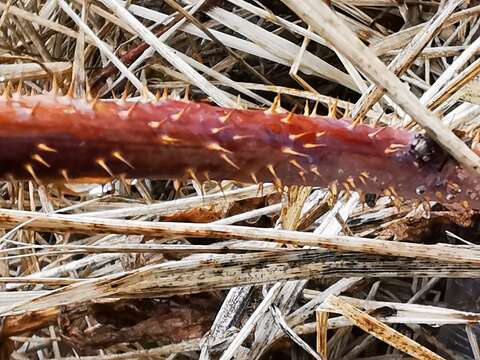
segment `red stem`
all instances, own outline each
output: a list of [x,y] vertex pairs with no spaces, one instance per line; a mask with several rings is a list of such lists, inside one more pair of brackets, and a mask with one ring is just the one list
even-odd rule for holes
[[290,114],[277,114],[255,110],[225,109],[201,103],[169,100],[161,100],[155,103],[120,103],[105,101],[90,103],[82,100],[42,95],[12,99],[0,104],[0,178],[24,180],[35,178],[38,182],[85,180],[125,176],[176,179],[196,178],[200,181],[229,179],[245,182],[280,182],[285,185],[309,185],[326,187],[334,183],[349,190],[360,190],[364,192],[393,194],[408,199],[426,196],[447,201],[468,201],[475,206],[479,204],[480,179],[461,167],[440,148],[423,136],[405,130],[387,127],[375,128],[368,125],[353,126],[348,120],[339,120],[318,116],[312,117]]

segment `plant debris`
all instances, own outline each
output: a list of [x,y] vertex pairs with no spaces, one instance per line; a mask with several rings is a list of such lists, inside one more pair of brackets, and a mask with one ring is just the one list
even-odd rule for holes
[[[0,358],[5,359],[58,359],[273,359],[480,359],[478,339],[480,332],[480,290],[479,210],[466,203],[446,203],[439,197],[414,202],[398,197],[394,188],[375,194],[361,194],[350,184],[325,188],[275,184],[203,181],[193,174],[187,181],[117,178],[107,182],[92,178],[80,183],[41,184],[12,178],[0,183]],[[177,100],[189,99],[229,107],[353,119],[352,127],[362,123],[414,131],[435,142],[434,146],[416,146],[419,165],[437,149],[478,174],[479,148],[480,2],[459,0],[398,1],[394,0],[270,1],[230,0],[135,1],[99,0],[0,0],[0,87],[3,99],[45,93],[83,98],[93,107],[105,101],[151,101],[162,96]],[[457,192],[459,184],[446,184]]]

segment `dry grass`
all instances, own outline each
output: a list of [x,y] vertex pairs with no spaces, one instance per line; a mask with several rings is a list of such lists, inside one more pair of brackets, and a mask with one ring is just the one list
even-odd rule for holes
[[[478,245],[478,211],[438,204],[394,203],[382,197],[371,207],[361,204],[357,193],[332,195],[328,188],[289,187],[280,194],[272,183],[255,186],[225,181],[219,184],[134,179],[103,184],[85,184],[59,189],[30,182],[0,183],[0,276],[1,356],[6,359],[260,359],[407,359],[480,359],[478,343],[480,256]],[[241,0],[133,1],[105,0],[0,0],[0,86],[22,85],[27,94],[49,89],[54,82],[65,92],[73,80],[75,96],[99,96],[109,100],[123,96],[147,99],[166,88],[176,96],[190,95],[194,100],[208,99],[218,105],[265,109],[277,93],[282,94],[282,107],[352,116],[356,121],[379,122],[426,132],[463,165],[480,173],[479,158],[456,135],[460,130],[475,138],[480,117],[480,4],[476,1],[450,0],[405,1],[381,0],[249,1]]]

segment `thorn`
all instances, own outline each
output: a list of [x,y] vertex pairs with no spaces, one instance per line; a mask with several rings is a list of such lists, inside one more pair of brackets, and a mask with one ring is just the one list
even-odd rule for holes
[[314,108],[313,108],[311,113],[310,114],[311,117],[314,117],[318,115],[317,113],[318,109],[319,102],[318,99],[315,103]]
[[193,179],[196,183],[201,184],[194,172],[192,168],[188,168],[187,170],[187,174],[189,175],[191,179]]
[[366,172],[361,172],[360,175],[361,176],[367,179],[370,179],[369,174],[369,173],[365,171]]
[[352,177],[348,177],[346,180],[346,181],[352,189],[356,189],[356,185],[353,178]]
[[350,106],[350,102],[348,102],[347,101],[346,106],[343,117],[346,118],[350,118],[351,116]]
[[254,172],[251,172],[250,175],[251,178],[255,184],[258,184],[258,180]]
[[114,177],[114,175],[110,168],[107,165],[104,159],[97,159],[96,162],[99,166],[103,168],[111,177]]
[[171,137],[167,135],[161,135],[160,137],[161,141],[167,144],[170,144],[180,142],[181,140]]
[[125,86],[124,91],[122,93],[121,100],[122,102],[126,102],[126,101],[128,97],[130,84],[128,81]]
[[208,150],[224,152],[225,153],[232,154],[232,151],[229,150],[224,148],[216,142],[211,142],[206,145],[206,147]]
[[319,177],[321,177],[321,175],[319,171],[317,166],[315,165],[311,165],[310,167],[310,171],[314,174]]
[[389,186],[388,188],[391,193],[394,195],[392,196],[399,197],[398,193],[397,192],[393,186]]
[[307,149],[322,147],[326,147],[328,145],[324,144],[318,144],[306,143],[308,144],[303,144],[303,147]]
[[48,164],[39,154],[35,154],[31,156],[32,159],[40,163],[49,168],[50,168],[50,164]]
[[204,177],[207,181],[211,181],[208,171],[204,171],[203,173]]
[[272,175],[274,179],[274,185],[277,191],[281,191],[282,187],[282,183],[280,178],[278,177],[272,164],[268,164],[270,165],[267,165],[267,168]]
[[52,83],[51,94],[54,94],[52,95],[57,96],[58,94],[58,90],[59,90],[57,78],[56,74],[54,73],[52,76]]
[[238,94],[236,98],[235,108],[237,109],[241,109],[243,108],[242,104],[242,100],[240,94]]
[[307,100],[305,101],[304,112],[304,116],[308,116],[309,114],[309,101]]
[[272,174],[274,178],[278,178],[278,177],[276,173],[273,165],[272,164],[268,164],[267,167],[267,168],[271,174]]
[[144,103],[149,101],[149,91],[146,85],[144,83],[143,85],[140,92],[141,97],[141,101],[144,102]]
[[295,160],[289,160],[290,165],[291,164],[302,172],[304,173],[306,172],[305,168],[304,168]]
[[68,98],[74,98],[75,92],[75,82],[73,74],[71,80],[66,96]]
[[158,128],[165,120],[162,120],[162,122],[156,121],[152,121],[148,122],[148,126],[154,129]]
[[176,194],[177,193],[178,193],[179,190],[181,186],[181,182],[178,180],[173,180],[173,186]]
[[392,145],[391,143],[389,147],[393,149],[398,149],[406,147],[408,145],[403,144],[399,144],[393,143]]
[[220,156],[220,157],[233,167],[238,170],[240,169],[226,154],[222,153]]
[[323,132],[316,133],[316,137],[317,139],[323,136],[324,134],[325,136],[326,131],[321,131]]
[[162,93],[161,100],[163,100],[168,99],[169,96],[168,92],[168,88],[164,88]]
[[280,119],[281,122],[286,124],[290,124],[292,123],[291,121],[294,115],[294,114],[293,110],[292,112],[289,112],[287,116]]
[[336,118],[337,114],[338,106],[338,99],[334,99],[330,105],[329,103],[329,107],[328,114],[327,116],[332,118]]
[[160,89],[157,89],[155,93],[155,97],[156,101],[159,101],[160,100],[162,95]]
[[190,99],[189,100],[190,92],[190,86],[186,85],[188,86],[185,87],[184,96],[183,100],[188,102]]
[[124,163],[131,168],[134,169],[134,166],[129,162],[125,159],[119,151],[114,151],[111,155]]
[[18,83],[17,90],[15,91],[19,94],[17,95],[21,95],[23,88],[23,78],[21,78]]
[[281,96],[279,93],[274,99],[274,100],[270,108],[265,111],[265,114],[273,114],[277,112],[281,107]]
[[211,131],[212,134],[216,134],[225,129],[226,127],[227,129],[227,126],[223,126],[223,127],[212,128]]
[[25,163],[25,168],[30,175],[32,176],[35,181],[39,184],[41,183],[37,176],[36,175],[34,170],[32,166],[32,165],[27,163],[26,165]]
[[385,155],[386,154],[390,154],[398,151],[407,146],[403,144],[390,144],[389,147],[384,150]]
[[307,131],[302,133],[296,134],[291,134],[289,135],[289,139],[292,141],[294,141],[310,133],[311,132]]
[[358,177],[358,179],[364,184],[362,185],[367,185],[366,182],[366,181],[363,175],[361,173]]
[[48,152],[57,152],[57,150],[53,148],[52,148],[47,145],[43,143],[41,143],[37,145],[37,148],[40,150]]
[[252,135],[235,135],[231,138],[235,141],[242,140],[247,138],[251,138],[254,136]]
[[304,183],[306,182],[305,172],[301,171],[299,171],[298,174]]
[[5,86],[2,95],[3,99],[7,102],[11,101],[10,100],[10,93],[12,84],[11,81],[8,81]]
[[174,121],[178,121],[182,116],[185,112],[188,107],[187,105],[186,107],[185,107],[177,113],[171,116],[171,119]]
[[361,117],[358,117],[352,121],[350,125],[348,125],[348,129],[352,130],[358,125],[361,123],[362,123],[362,121]]
[[68,184],[70,181],[70,180],[68,176],[68,173],[66,169],[62,169],[61,168],[60,173],[66,181]]
[[372,133],[368,134],[368,137],[373,140],[374,139],[375,139],[378,134],[386,129],[388,127],[382,127]]
[[291,160],[288,162],[296,168],[299,169],[298,174],[304,182],[306,182],[305,173],[306,172],[304,168],[296,161],[295,160]]
[[133,111],[136,107],[138,104],[138,102],[136,102],[132,104],[126,111],[124,117],[125,120],[129,120],[131,115]]
[[202,184],[200,181],[195,174],[195,173],[192,168],[188,168],[187,171],[188,176],[190,176],[190,177],[193,181],[199,185],[202,196],[205,196],[205,192],[204,194]]
[[91,88],[89,83],[88,80],[85,84],[86,88],[86,100],[89,102],[93,100],[93,96],[91,92]]
[[297,152],[291,148],[289,147],[282,147],[281,150],[284,154],[299,156],[307,158],[311,158],[310,157],[309,155]]
[[[96,97],[92,100],[91,99],[90,106],[92,110],[96,110],[97,108],[98,103],[99,105],[99,99],[100,98]],[[127,111],[127,115],[129,115],[128,113]]]
[[223,123],[227,123],[230,119],[235,110],[236,109],[230,109],[232,110],[228,111],[226,115],[222,116],[219,117],[220,122]]

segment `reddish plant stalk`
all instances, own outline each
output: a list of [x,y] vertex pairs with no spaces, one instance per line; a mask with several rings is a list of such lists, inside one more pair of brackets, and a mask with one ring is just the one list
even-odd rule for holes
[[362,124],[354,126],[347,120],[340,120],[319,116],[312,117],[292,114],[280,114],[267,111],[227,109],[189,101],[161,100],[155,103],[98,101],[89,103],[84,100],[42,95],[30,97],[15,97],[0,103],[0,178],[23,180],[34,178],[37,182],[95,180],[122,176],[144,178],[215,180],[229,179],[244,182],[277,182],[286,185],[328,186],[334,183],[348,190],[359,190],[370,193],[385,193],[409,199],[427,197],[444,201],[467,201],[474,206],[480,205],[480,179],[468,171],[426,137],[405,130],[388,127],[374,127]]
[[[113,63],[109,63],[96,74],[90,83],[91,91],[95,94],[99,93],[102,87],[106,85],[106,81],[109,77],[114,75],[119,70]],[[131,49],[119,59],[127,66],[133,63],[143,52],[149,48],[149,44],[143,42]],[[156,36],[159,36],[166,32],[172,26],[182,18],[178,17],[173,20],[171,25],[165,26],[161,26],[155,33]]]
[[[118,68],[114,64],[110,63],[104,67],[95,75],[90,83],[90,91],[95,94],[99,93],[103,86],[105,86],[105,81],[110,77],[114,75],[118,72]],[[127,51],[120,59],[127,66],[131,64],[146,50],[151,46],[143,41],[141,43]],[[159,37],[176,24],[185,16],[181,13],[179,13],[166,25],[159,25],[154,31],[155,36]],[[219,0],[208,0],[199,7],[198,11],[206,11],[215,6],[219,3]]]

